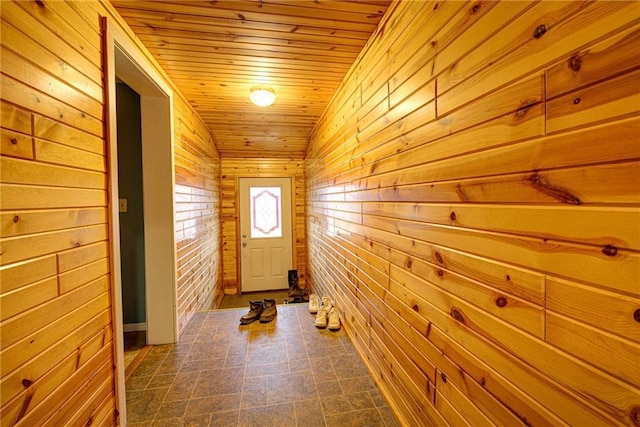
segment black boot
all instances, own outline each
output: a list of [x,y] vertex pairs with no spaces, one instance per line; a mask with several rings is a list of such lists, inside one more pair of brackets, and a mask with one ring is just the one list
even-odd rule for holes
[[289,297],[293,297],[298,296],[299,292],[298,283],[298,277],[297,270],[289,270],[288,273],[288,280],[289,288],[288,295]]
[[298,277],[297,270],[288,270],[288,277],[289,291],[298,287]]

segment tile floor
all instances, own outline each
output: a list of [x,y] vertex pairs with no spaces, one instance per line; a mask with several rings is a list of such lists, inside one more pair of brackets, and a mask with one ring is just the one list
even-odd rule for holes
[[248,309],[214,311],[198,313],[189,324],[178,344],[154,347],[127,381],[127,416],[129,426],[276,426],[368,426],[399,426],[398,422],[372,380],[344,331],[333,332],[314,328],[314,316],[308,313],[306,305],[279,305],[277,319],[266,324],[239,325],[239,319]]

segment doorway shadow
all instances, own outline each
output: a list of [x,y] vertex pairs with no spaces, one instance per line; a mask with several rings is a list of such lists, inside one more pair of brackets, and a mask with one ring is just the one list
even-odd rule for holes
[[277,304],[283,304],[291,302],[292,298],[288,298],[288,290],[277,290],[273,291],[269,291],[251,292],[233,295],[224,295],[221,303],[218,309],[239,308],[243,308],[248,307],[250,301],[259,301],[266,298],[275,299]]

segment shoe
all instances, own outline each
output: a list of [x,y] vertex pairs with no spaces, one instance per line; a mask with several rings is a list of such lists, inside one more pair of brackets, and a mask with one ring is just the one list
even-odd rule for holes
[[334,307],[332,307],[329,312],[328,315],[328,328],[333,331],[336,331],[340,329],[340,321],[339,314],[338,310]]
[[264,310],[263,301],[250,302],[250,308],[249,312],[241,317],[240,322],[243,325],[249,324],[259,319],[262,314]]
[[318,311],[317,312],[314,324],[317,328],[326,328],[327,326],[327,320],[328,311],[324,308],[326,307],[319,307]]
[[332,305],[330,298],[325,296],[326,297],[322,297],[322,302],[323,308],[324,306],[327,311],[327,312],[331,309]]
[[309,298],[309,307],[308,309],[311,314],[317,314],[319,307],[320,304],[318,296],[314,294],[311,294]]
[[274,320],[277,314],[276,303],[276,299],[264,299],[263,304],[264,309],[262,313],[259,318],[261,323],[266,323],[270,322]]

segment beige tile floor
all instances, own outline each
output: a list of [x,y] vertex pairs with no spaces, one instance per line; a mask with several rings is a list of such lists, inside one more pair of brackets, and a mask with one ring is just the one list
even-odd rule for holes
[[189,324],[178,344],[154,347],[127,381],[127,416],[129,426],[306,426],[397,426],[398,422],[372,380],[344,331],[333,332],[314,328],[314,316],[308,313],[306,305],[279,305],[277,319],[266,324],[239,325],[239,319],[247,310],[222,310],[198,313]]

